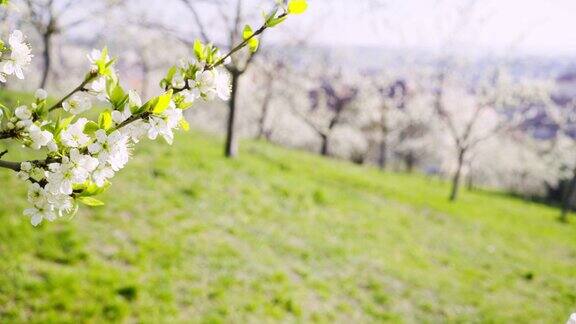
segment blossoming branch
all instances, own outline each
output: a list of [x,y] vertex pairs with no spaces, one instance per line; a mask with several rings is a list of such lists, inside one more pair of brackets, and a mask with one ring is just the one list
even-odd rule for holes
[[[264,24],[254,32],[249,25],[244,28],[242,42],[223,55],[212,45],[196,41],[194,45],[194,58],[183,59],[169,70],[161,83],[164,93],[143,103],[139,95],[133,90],[125,90],[121,85],[114,67],[115,59],[110,58],[106,49],[92,51],[88,56],[91,68],[79,85],[53,105],[47,103],[48,93],[42,89],[36,90],[34,103],[13,108],[0,105],[0,139],[13,139],[32,149],[45,152],[46,157],[41,160],[14,162],[1,160],[6,152],[0,153],[0,167],[14,170],[20,179],[27,182],[29,187],[27,197],[31,207],[24,211],[35,227],[44,220],[53,221],[59,217],[75,215],[79,202],[91,206],[104,205],[96,196],[104,192],[110,185],[110,179],[129,162],[132,147],[145,137],[154,140],[161,136],[168,144],[173,144],[174,130],[181,129],[187,130],[189,126],[183,116],[183,111],[189,108],[198,100],[210,101],[215,99],[228,100],[230,96],[230,78],[222,66],[230,60],[231,55],[245,47],[256,52],[259,43],[257,37],[268,28],[273,27],[284,21],[289,14],[299,14],[306,10],[307,4],[305,0],[291,0],[286,5],[281,4],[265,16]],[[9,37],[7,45],[0,40],[0,82],[6,82],[11,75],[23,80],[25,71],[32,60],[31,49],[23,33],[15,29]],[[92,108],[93,99],[100,101],[106,108],[95,121],[83,116]]]

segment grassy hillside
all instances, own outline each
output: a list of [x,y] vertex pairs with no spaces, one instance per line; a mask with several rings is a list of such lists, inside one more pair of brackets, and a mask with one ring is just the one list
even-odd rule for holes
[[243,143],[240,160],[230,161],[222,159],[220,141],[201,134],[181,134],[173,147],[157,143],[146,143],[137,149],[135,160],[117,176],[111,189],[103,198],[108,205],[94,209],[83,208],[75,218],[33,228],[23,215],[25,189],[9,171],[0,171],[0,318],[6,323],[104,321],[158,323],[195,322],[381,322],[534,322],[563,323],[576,307],[576,226],[556,223],[557,210],[492,193],[463,193],[458,203],[447,203],[448,185],[416,176],[390,174],[254,142]]

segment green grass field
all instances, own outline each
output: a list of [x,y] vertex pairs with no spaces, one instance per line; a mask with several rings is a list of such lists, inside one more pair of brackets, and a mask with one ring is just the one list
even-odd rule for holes
[[33,228],[21,213],[26,206],[24,187],[9,170],[0,170],[0,316],[4,323],[43,322],[243,323],[292,322],[426,322],[563,323],[576,308],[576,226],[558,224],[556,209],[488,192],[465,192],[455,204],[447,203],[448,184],[414,175],[390,174],[256,142],[243,142],[240,158],[231,162],[222,158],[220,141],[208,135],[186,133],[178,135],[174,146],[147,142],[137,148],[133,162],[115,178],[113,187],[102,197],[107,206],[91,209],[84,206],[75,218]]

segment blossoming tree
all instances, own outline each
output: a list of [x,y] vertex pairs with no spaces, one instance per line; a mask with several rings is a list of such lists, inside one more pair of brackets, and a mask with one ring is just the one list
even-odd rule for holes
[[568,215],[573,203],[573,197],[576,191],[576,101],[572,101],[564,103],[558,103],[551,99],[546,106],[546,117],[551,121],[554,126],[555,130],[553,141],[553,153],[554,159],[552,159],[553,164],[549,164],[552,170],[556,170],[558,179],[565,183],[561,197],[561,211],[559,219],[562,222],[568,222]]
[[470,87],[462,86],[462,79],[455,75],[443,71],[439,73],[438,82],[435,92],[434,109],[439,120],[445,127],[448,132],[444,133],[449,137],[456,157],[454,171],[452,177],[452,185],[449,198],[452,202],[457,198],[463,170],[469,159],[473,150],[477,149],[478,145],[490,138],[499,131],[504,124],[505,118],[503,114],[498,113],[499,108],[506,106],[511,94],[511,81],[504,75],[498,72],[491,76],[482,80],[476,85]]
[[331,71],[323,68],[319,76],[315,75],[310,77],[306,80],[309,85],[307,103],[303,106],[307,107],[307,111],[302,111],[296,98],[292,98],[290,105],[292,111],[314,131],[320,139],[320,149],[319,153],[324,156],[330,156],[330,142],[331,136],[337,127],[346,122],[346,119],[351,119],[354,114],[354,106],[355,102],[358,98],[360,90],[355,83],[356,80],[351,80],[340,71]]
[[[16,107],[0,106],[0,140],[13,140],[29,148],[43,152],[46,156],[42,159],[15,162],[0,160],[0,167],[15,171],[20,179],[28,183],[28,200],[32,206],[24,211],[34,226],[45,220],[52,221],[60,217],[73,215],[78,210],[78,202],[94,207],[104,204],[95,197],[105,191],[110,185],[109,180],[129,162],[131,147],[145,137],[154,140],[161,137],[169,144],[173,143],[175,129],[187,129],[188,125],[183,116],[183,110],[190,108],[196,100],[227,99],[230,95],[230,77],[222,67],[234,53],[247,46],[252,50],[256,49],[257,37],[268,28],[276,26],[286,19],[288,15],[302,13],[306,8],[306,0],[293,0],[285,4],[280,4],[264,17],[264,24],[253,32],[243,31],[243,40],[225,55],[221,55],[215,46],[198,41],[194,43],[195,58],[182,60],[170,69],[160,84],[165,92],[144,102],[135,91],[124,89],[114,68],[115,59],[110,57],[107,50],[94,50],[88,56],[90,68],[79,85],[54,104],[48,104],[48,93],[42,89],[36,90],[34,102]],[[22,32],[15,30],[10,34],[7,45],[0,43],[0,81],[5,82],[12,76],[24,79],[24,71],[32,59],[31,50]],[[100,112],[96,120],[91,120],[84,114],[92,108],[92,99],[100,100],[106,109]],[[8,152],[0,153],[0,158]],[[3,5],[7,0],[0,0]]]

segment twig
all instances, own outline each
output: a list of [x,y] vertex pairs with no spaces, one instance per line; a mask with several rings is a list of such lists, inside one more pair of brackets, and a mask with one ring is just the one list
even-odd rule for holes
[[[224,56],[221,59],[214,63],[206,67],[206,70],[209,70],[221,65],[231,56],[238,51],[243,48],[248,44],[250,40],[257,36],[261,34],[267,29],[269,28],[266,23],[265,23],[249,37],[245,39],[239,44],[232,49]],[[277,17],[277,19],[281,19],[287,16],[289,14],[287,13],[283,13]]]
[[53,111],[57,109],[62,108],[63,103],[73,95],[78,92],[81,91],[86,91],[85,86],[89,83],[94,80],[94,78],[98,75],[95,73],[91,73],[82,83],[65,96],[59,101],[51,107],[49,108],[49,112]]

